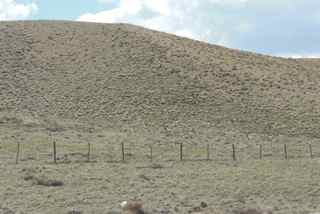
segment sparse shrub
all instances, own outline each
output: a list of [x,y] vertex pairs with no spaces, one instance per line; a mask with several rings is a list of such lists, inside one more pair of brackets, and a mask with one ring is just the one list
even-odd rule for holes
[[73,209],[66,214],[82,214],[83,212],[79,210]]
[[24,180],[27,181],[35,179],[34,178],[34,176],[29,174],[28,174],[24,176]]
[[14,211],[9,209],[10,208],[4,208],[0,206],[0,213],[3,214],[15,214],[15,212]]
[[37,185],[45,186],[50,187],[55,187],[62,186],[65,184],[62,181],[54,179],[50,179],[43,175],[38,176],[34,174],[35,173],[31,170],[29,171],[27,171],[27,172],[23,178],[26,181],[32,181],[32,184]]
[[253,209],[249,208],[251,209],[238,210],[232,211],[236,214],[272,214],[272,211],[269,209]]
[[33,183],[37,185],[40,185],[50,187],[55,187],[62,186],[65,184],[61,181],[53,179],[49,179],[45,177],[43,177],[37,178],[37,177],[33,179]]
[[155,169],[160,169],[164,168],[164,166],[160,164],[156,163],[153,163],[150,168]]
[[65,129],[62,125],[57,122],[57,120],[53,119],[46,119],[44,122],[46,123],[45,128],[46,126],[46,130],[52,133],[59,132],[61,132],[65,130]]

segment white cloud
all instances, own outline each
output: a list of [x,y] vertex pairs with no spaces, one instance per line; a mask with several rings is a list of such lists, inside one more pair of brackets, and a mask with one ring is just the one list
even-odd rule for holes
[[292,53],[295,55],[301,55],[298,53],[307,53],[302,56],[311,57],[320,52],[320,31],[316,30],[320,27],[319,15],[320,1],[311,1],[306,4],[304,0],[196,0],[96,0],[102,2],[111,3],[116,6],[115,8],[97,13],[90,13],[84,14],[78,18],[78,21],[82,21],[112,23],[129,23],[142,26],[153,29],[212,43],[240,49],[275,55],[279,53]]
[[[182,36],[204,41],[208,41],[224,45],[228,45],[228,32],[225,30],[227,25],[237,32],[237,28],[242,30],[247,29],[250,25],[243,20],[242,27],[230,25],[219,13],[216,8],[221,7],[237,7],[246,3],[249,0],[164,0],[120,0],[118,6],[111,10],[104,11],[97,13],[90,13],[84,14],[78,18],[78,21],[99,22],[110,23],[121,22],[130,23],[161,31],[171,33]],[[107,0],[98,0],[102,2]]]
[[29,4],[18,3],[17,1],[13,0],[0,0],[0,20],[5,20],[22,19],[26,18],[35,13],[38,9],[37,5],[35,2],[27,3]]
[[210,0],[208,1],[214,4],[217,4],[227,6],[233,6],[242,4],[247,2],[250,0]]
[[144,3],[148,9],[152,10],[153,11],[157,12],[162,15],[166,16],[170,15],[171,9],[169,4],[169,0],[154,1],[150,0],[149,1],[145,1]]
[[186,29],[182,29],[180,30],[179,30],[175,32],[176,34],[176,35],[184,37],[192,38],[196,38],[196,37],[190,30]]
[[277,56],[281,57],[290,58],[294,58],[298,59],[303,58],[309,58],[313,59],[312,58],[316,59],[320,58],[320,52],[318,53],[309,53],[293,54],[288,53],[284,54],[277,54]]

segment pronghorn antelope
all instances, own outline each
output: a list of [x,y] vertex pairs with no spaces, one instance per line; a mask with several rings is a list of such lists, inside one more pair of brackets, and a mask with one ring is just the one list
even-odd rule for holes
[[147,214],[144,210],[143,212],[142,206],[142,202],[140,201],[134,201],[126,202],[128,201],[124,201],[120,204],[122,208],[122,214]]

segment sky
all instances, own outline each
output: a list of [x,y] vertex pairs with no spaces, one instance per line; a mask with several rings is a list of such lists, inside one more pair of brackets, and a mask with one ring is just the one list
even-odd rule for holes
[[37,20],[50,19],[108,23],[129,23],[194,39],[233,48],[256,52],[269,55],[289,57],[320,57],[320,0],[315,0],[0,0],[0,21],[7,20],[23,20],[28,19]]

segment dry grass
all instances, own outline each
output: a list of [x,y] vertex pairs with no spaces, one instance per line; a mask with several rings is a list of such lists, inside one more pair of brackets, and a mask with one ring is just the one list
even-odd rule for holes
[[49,179],[47,175],[40,169],[39,168],[35,169],[31,168],[32,169],[25,169],[23,170],[25,174],[22,178],[26,181],[32,181],[30,182],[34,185],[37,185],[49,187],[59,187],[64,185],[65,184],[61,181],[56,179]]
[[[262,208],[271,206],[276,214],[303,214],[319,210],[319,165],[320,147],[314,146],[314,160],[309,160],[306,144],[319,145],[320,129],[319,70],[320,60],[285,59],[238,51],[182,38],[129,25],[45,21],[0,22],[0,203],[0,213],[66,213],[74,209],[86,213],[105,213],[114,208],[121,200],[140,199],[146,202],[146,208],[157,213],[167,210],[171,213],[227,213],[235,209],[254,207]],[[179,143],[184,143],[186,159],[206,159],[206,145],[210,143],[210,154],[213,161],[178,162]],[[52,164],[52,138],[58,142],[58,165]],[[22,142],[21,164],[14,165],[17,142]],[[88,141],[93,145],[92,158],[93,162],[85,163]],[[231,162],[231,144],[237,145],[237,162]],[[282,144],[288,144],[289,161],[283,161]],[[125,143],[126,163],[121,162],[121,142]],[[264,161],[258,161],[258,147],[262,143]],[[150,146],[153,145],[153,164],[149,162]],[[43,188],[58,185],[63,185],[58,188]],[[208,207],[201,207],[203,201]]]
[[[1,193],[0,198],[6,208],[15,211],[23,210],[28,213],[66,213],[72,209],[79,210],[85,213],[105,213],[110,210],[120,209],[119,204],[122,200],[141,199],[144,203],[145,210],[161,214],[160,210],[167,210],[171,213],[194,213],[199,212],[211,214],[219,213],[224,214],[250,207],[257,208],[272,207],[275,214],[298,214],[318,211],[320,202],[318,197],[320,169],[317,160],[302,160],[250,161],[235,164],[221,164],[213,162],[161,162],[162,169],[151,169],[142,163],[116,163],[100,162],[87,164],[81,163],[61,164],[57,165],[34,161],[24,162],[18,165],[1,162],[0,189]],[[63,181],[63,186],[46,188],[52,184],[49,180]]]
[[320,91],[319,82],[320,76],[318,70],[319,60],[300,60],[277,58],[234,50],[182,38],[129,25],[43,21],[39,22],[0,22],[0,53],[2,65],[0,69],[0,83],[1,87],[0,102],[0,111],[5,114],[9,113],[18,116],[0,119],[4,123],[11,126],[22,125],[27,129],[41,126],[57,132],[64,131],[59,122],[64,120],[81,121],[106,127],[132,129],[136,132],[145,132],[146,137],[162,135],[177,141],[191,140],[196,137],[203,141],[207,138],[213,138],[217,132],[232,132],[237,129],[246,134],[255,134],[319,137],[320,124],[315,122],[319,119],[320,112],[318,95]]

